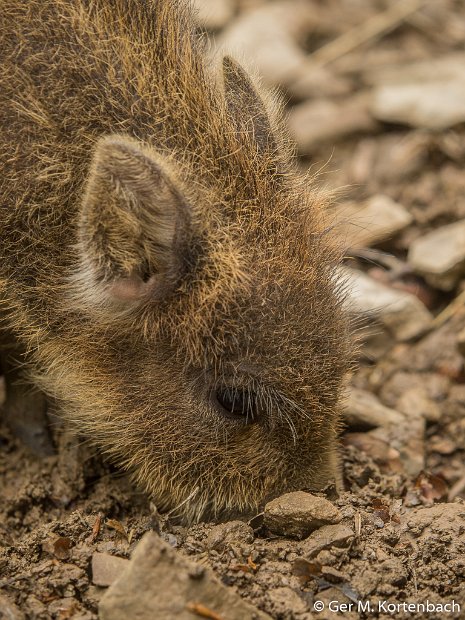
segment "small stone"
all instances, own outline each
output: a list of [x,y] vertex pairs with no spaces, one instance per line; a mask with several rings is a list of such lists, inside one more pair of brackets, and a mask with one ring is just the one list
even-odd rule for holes
[[289,127],[293,138],[296,142],[299,152],[305,154],[310,153],[322,143],[336,140],[356,132],[366,132],[376,130],[376,125],[368,111],[366,95],[362,94],[350,97],[336,103],[328,99],[308,100],[292,108],[289,114]]
[[339,270],[342,281],[346,283],[349,293],[346,303],[348,310],[356,314],[363,314],[372,320],[376,319],[384,327],[386,331],[399,341],[406,341],[418,336],[424,332],[430,327],[432,320],[432,315],[418,298],[409,293],[391,288],[358,271],[344,267]]
[[222,618],[230,620],[270,620],[270,617],[242,599],[236,592],[220,583],[211,572],[205,569],[198,573],[195,563],[182,556],[167,543],[154,533],[150,532],[145,535],[137,546],[130,561],[121,575],[106,592],[99,605],[99,619],[104,620],[126,620],[131,617],[140,620],[152,620],[156,618],[175,618],[179,620],[190,620],[195,616]]
[[213,527],[208,535],[206,542],[206,546],[210,550],[222,551],[228,544],[249,544],[253,542],[254,538],[253,528],[241,521],[230,521],[232,522],[222,523]]
[[402,123],[416,127],[437,130],[445,129],[465,121],[465,54],[459,53],[436,59],[409,64],[402,67],[396,66],[396,75],[390,75],[382,72],[376,80],[380,84],[373,92],[371,107],[371,112],[376,119],[389,122]]
[[414,415],[421,415],[427,422],[438,422],[442,414],[441,409],[437,403],[433,400],[420,388],[411,388],[401,395],[397,403],[397,408],[408,417]]
[[[379,437],[379,428],[374,431],[364,432],[354,432],[346,433],[343,437],[343,444],[346,446],[352,446],[370,456],[380,467],[381,471],[390,473],[402,471],[402,464],[400,460],[400,451],[390,446],[390,437],[386,434],[383,436]],[[357,482],[358,486],[363,486],[368,483],[368,479],[372,476],[370,470],[363,469],[361,477],[358,477]]]
[[371,428],[382,426],[386,426],[395,425],[405,421],[405,416],[394,409],[384,406],[375,395],[365,390],[351,387],[347,394],[344,403],[344,417],[348,425],[357,427],[364,426]]
[[409,417],[405,417],[404,422],[388,427],[382,428],[378,428],[372,431],[373,435],[386,442],[390,449],[398,452],[400,461],[403,469],[409,476],[416,477],[425,467],[425,419],[420,415],[411,414]]
[[412,268],[424,277],[431,286],[447,291],[452,290],[465,273],[465,220],[461,220],[438,228],[412,242],[408,255],[408,261]]
[[286,0],[265,4],[242,14],[229,25],[218,38],[218,45],[223,53],[232,53],[250,60],[268,86],[285,85],[293,81],[306,69],[307,61],[306,55],[298,43],[301,38],[306,36],[307,30],[315,21],[314,7],[310,6],[306,0]]
[[275,534],[302,538],[308,535],[314,530],[324,525],[337,523],[342,519],[339,510],[329,501],[321,497],[301,491],[286,494],[269,502],[265,507],[264,520],[266,527]]
[[92,557],[92,582],[96,585],[106,587],[111,585],[121,574],[125,570],[129,563],[127,559],[122,558],[106,553],[95,552]]
[[322,550],[333,547],[345,547],[354,537],[354,531],[349,527],[341,524],[323,526],[314,532],[301,543],[301,552],[305,557],[310,558],[317,555]]
[[408,226],[414,218],[404,207],[387,196],[379,194],[373,196],[361,204],[349,203],[341,204],[338,210],[337,218],[340,222],[337,229],[342,232],[350,247],[368,247],[393,236]]

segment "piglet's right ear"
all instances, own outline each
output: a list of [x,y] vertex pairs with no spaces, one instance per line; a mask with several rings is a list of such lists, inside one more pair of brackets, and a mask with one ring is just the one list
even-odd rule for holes
[[103,304],[114,302],[125,305],[131,305],[143,299],[161,300],[172,293],[183,274],[185,261],[188,251],[190,216],[189,208],[162,157],[129,138],[120,136],[108,136],[99,141],[96,148],[78,221],[78,242],[81,264],[76,283],[82,287],[81,293],[92,303]]

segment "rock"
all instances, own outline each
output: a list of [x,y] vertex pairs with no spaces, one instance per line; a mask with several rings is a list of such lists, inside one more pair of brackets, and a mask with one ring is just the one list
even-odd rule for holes
[[380,393],[381,400],[388,406],[399,409],[398,404],[403,394],[411,389],[415,389],[426,394],[427,397],[435,401],[442,401],[446,399],[450,388],[450,381],[448,378],[432,372],[413,372],[410,370],[412,366],[409,358],[407,364],[409,371],[401,370],[397,370],[388,378],[382,382]]
[[193,0],[193,5],[197,22],[200,26],[210,30],[215,30],[223,28],[231,19],[233,17],[236,6],[234,0]]
[[231,589],[221,584],[207,569],[183,557],[155,534],[151,532],[145,535],[137,546],[127,568],[108,590],[99,604],[99,617],[103,620],[127,620],[132,617],[141,620],[152,620],[156,618],[172,618],[178,620],[191,620],[195,617],[220,617],[224,620],[270,620],[269,616],[247,603]]
[[405,416],[400,412],[383,405],[375,395],[362,389],[354,388],[350,388],[344,400],[344,418],[349,426],[362,426],[373,427],[395,425],[405,421]]
[[398,409],[408,417],[412,415],[421,415],[427,422],[437,422],[441,417],[441,410],[438,404],[427,395],[425,390],[418,388],[411,388],[402,394],[397,403]]
[[445,129],[465,121],[465,54],[453,54],[441,58],[410,64],[403,67],[396,67],[395,74],[383,71],[375,80],[378,84],[373,93],[371,104],[371,112],[376,119],[389,122],[402,123],[416,127],[436,130]]
[[105,553],[101,553],[97,552],[92,555],[92,582],[96,585],[106,587],[111,585],[122,573],[127,567],[129,563],[129,560]]
[[330,548],[331,547],[345,547],[354,537],[354,532],[351,528],[341,524],[336,524],[334,525],[327,525],[322,527],[315,531],[301,543],[301,552],[305,557],[310,558],[317,555],[321,550]]
[[253,542],[254,538],[253,528],[241,521],[232,521],[214,526],[209,533],[206,541],[206,545],[209,550],[221,551],[229,544],[249,544]]
[[306,55],[296,42],[305,35],[315,20],[313,7],[304,0],[292,1],[287,0],[264,5],[244,13],[229,26],[218,39],[218,45],[222,52],[231,53],[238,56],[239,60],[243,57],[249,59],[269,86],[285,85],[294,80],[294,76],[299,75],[306,62]]
[[371,132],[376,128],[376,124],[373,120],[368,110],[368,101],[367,96],[363,93],[335,102],[328,99],[310,100],[297,105],[290,110],[288,122],[291,134],[296,143],[300,153],[310,153],[322,143],[333,141],[357,132]]
[[301,538],[306,536],[316,529],[324,525],[337,523],[342,519],[339,510],[329,501],[321,497],[301,491],[286,494],[269,502],[265,507],[264,516],[264,525],[275,534]]
[[391,450],[396,450],[399,454],[399,458],[403,469],[406,474],[411,477],[416,477],[425,467],[425,431],[426,427],[425,420],[421,415],[414,415],[413,413],[409,416],[404,418],[403,422],[389,427],[379,428],[372,431],[373,435],[387,443]]
[[[354,432],[346,433],[343,437],[343,444],[346,446],[352,446],[368,455],[380,468],[382,472],[391,474],[399,472],[403,470],[399,451],[390,446],[389,438],[386,434],[381,438],[373,431],[367,432]],[[365,479],[366,470],[363,471],[363,479],[356,480],[360,487],[368,483],[368,478]]]
[[427,282],[433,286],[446,291],[452,290],[465,273],[465,220],[461,220],[436,229],[412,242],[408,255],[408,261],[414,270],[423,275]]
[[380,87],[373,95],[372,112],[375,119],[396,123],[404,123],[411,126],[437,130],[449,127],[465,121],[465,82],[454,82],[450,83],[438,81],[431,83]]
[[345,267],[340,269],[341,280],[345,281],[349,292],[346,302],[349,310],[359,315],[365,315],[367,319],[377,320],[392,337],[399,341],[406,341],[420,335],[430,327],[432,319],[432,315],[418,298],[407,292],[393,289],[379,282],[360,272]]
[[362,204],[341,204],[336,217],[340,222],[338,226],[350,247],[368,247],[395,235],[409,225],[413,219],[412,215],[401,205],[387,196],[379,194],[371,197]]
[[[409,476],[416,477],[425,466],[425,412],[417,408],[414,401],[410,401],[410,407],[405,413],[385,407],[379,403],[379,408],[375,414],[380,422],[373,431],[362,433],[347,433],[344,437],[344,445],[352,445],[369,455],[380,467],[383,472],[389,473],[403,471]],[[362,394],[361,403],[366,398],[367,407],[370,400]],[[411,388],[415,391],[419,388]]]
[[[402,467],[407,476],[414,478],[425,468],[425,434],[426,426],[425,419],[419,414],[405,417],[403,422],[397,426],[392,426],[388,429],[383,429],[386,439],[391,447],[399,452],[399,456]],[[373,432],[381,434],[381,428]]]

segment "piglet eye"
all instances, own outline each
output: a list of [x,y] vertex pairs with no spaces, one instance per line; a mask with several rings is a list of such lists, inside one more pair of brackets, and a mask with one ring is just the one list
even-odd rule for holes
[[250,390],[246,390],[229,387],[219,387],[215,389],[212,395],[213,404],[219,413],[225,417],[230,419],[234,419],[245,424],[250,424],[256,422],[258,418],[257,398],[254,392]]

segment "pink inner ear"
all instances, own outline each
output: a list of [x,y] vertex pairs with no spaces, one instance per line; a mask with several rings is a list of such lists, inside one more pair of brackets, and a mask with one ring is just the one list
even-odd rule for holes
[[124,302],[131,302],[140,300],[146,291],[147,289],[147,285],[138,275],[134,275],[127,278],[120,278],[116,280],[110,285],[108,290],[109,294],[114,300]]

